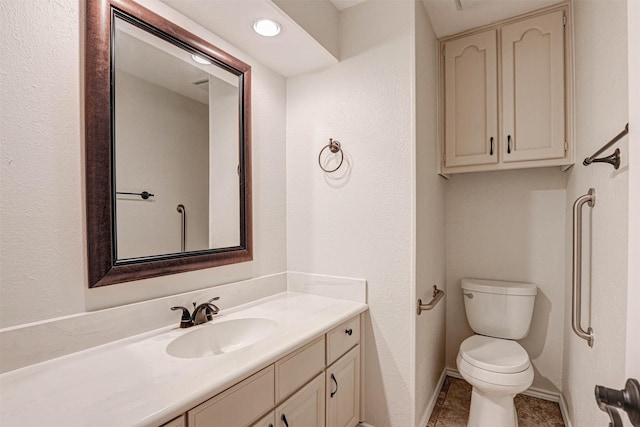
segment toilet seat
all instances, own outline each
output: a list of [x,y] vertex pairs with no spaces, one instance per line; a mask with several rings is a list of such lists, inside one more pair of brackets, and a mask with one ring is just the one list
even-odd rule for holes
[[503,374],[512,374],[525,371],[530,367],[530,360],[528,355],[524,348],[514,341],[479,335],[475,335],[466,339],[461,345],[459,351],[460,357],[471,366],[486,371]]

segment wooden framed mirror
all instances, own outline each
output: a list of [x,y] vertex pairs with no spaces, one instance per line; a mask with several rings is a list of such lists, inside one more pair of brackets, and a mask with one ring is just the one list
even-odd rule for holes
[[248,65],[188,31],[130,0],[86,0],[85,69],[85,133],[88,271],[89,287],[94,287],[242,262],[252,260],[251,139],[251,70]]

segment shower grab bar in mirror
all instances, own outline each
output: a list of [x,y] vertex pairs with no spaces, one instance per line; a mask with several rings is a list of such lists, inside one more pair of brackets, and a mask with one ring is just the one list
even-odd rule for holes
[[155,195],[146,191],[143,191],[139,193],[133,192],[116,192],[116,194],[123,195],[134,195],[139,196],[143,199],[146,200],[150,198],[150,197],[154,197]]
[[181,215],[181,252],[185,252],[186,246],[186,226],[187,228],[186,220],[187,222],[186,215],[186,209],[184,205],[182,204],[178,204],[177,206],[177,210]]
[[583,330],[581,324],[582,283],[582,208],[586,202],[590,208],[595,205],[595,189],[590,188],[587,194],[580,197],[574,202],[573,209],[573,259],[572,282],[572,292],[573,296],[572,305],[572,328],[577,335],[588,342],[589,347],[593,347],[594,341],[594,336],[592,328],[588,327],[587,331]]
[[420,315],[422,311],[430,310],[434,308],[439,301],[441,300],[444,295],[444,291],[437,288],[437,285],[433,285],[433,290],[432,299],[427,304],[423,304],[421,299],[418,299],[417,306],[417,314]]

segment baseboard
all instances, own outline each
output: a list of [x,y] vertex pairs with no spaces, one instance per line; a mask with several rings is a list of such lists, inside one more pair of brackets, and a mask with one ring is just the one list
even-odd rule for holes
[[426,426],[437,402],[437,400],[447,375],[447,369],[445,368],[442,373],[439,379],[431,399],[422,417],[418,426]]
[[572,427],[572,424],[568,408],[564,395],[560,394],[560,401],[559,403],[562,416],[566,427]]
[[451,377],[459,379],[463,379],[463,378],[459,372],[455,369],[449,368],[445,368],[445,372],[447,376],[451,376]]
[[[572,427],[572,424],[570,420],[569,413],[564,396],[560,393],[534,388],[530,388],[522,393],[524,395],[558,403],[560,408],[561,414],[565,424],[565,427]],[[459,371],[451,368],[445,368],[446,375],[459,379],[463,379]]]

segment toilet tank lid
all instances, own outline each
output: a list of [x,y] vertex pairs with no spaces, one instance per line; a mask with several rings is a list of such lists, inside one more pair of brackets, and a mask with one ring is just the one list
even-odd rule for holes
[[465,290],[496,294],[513,295],[520,295],[531,296],[537,294],[537,286],[533,284],[529,283],[511,282],[491,280],[466,278],[461,280],[461,288]]

